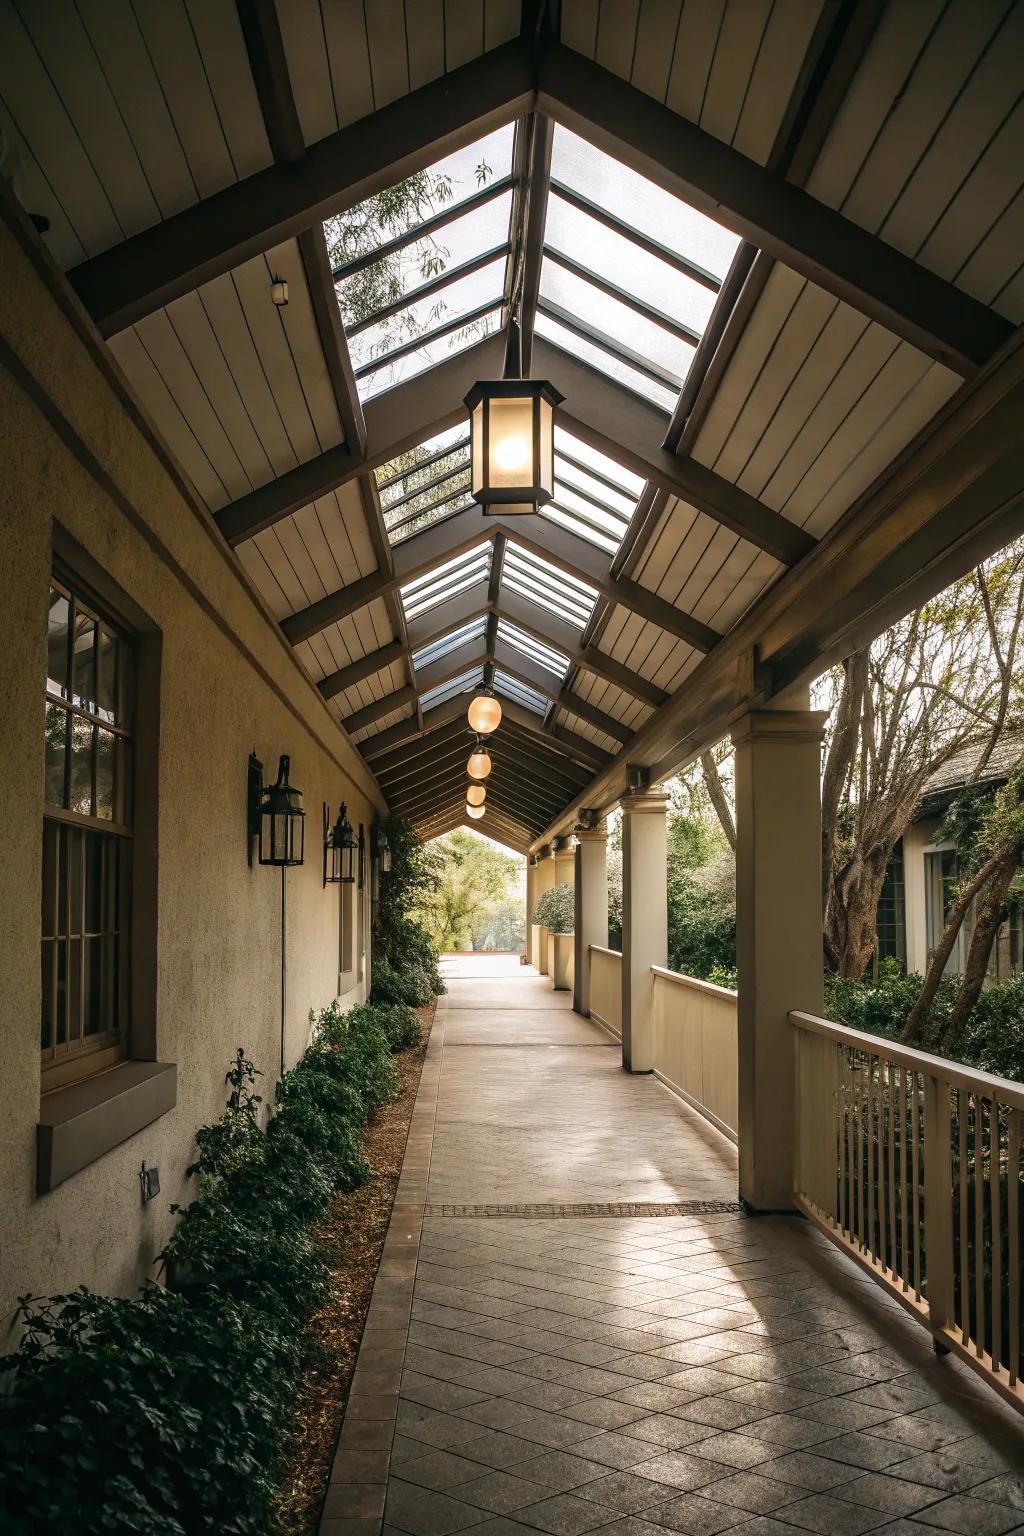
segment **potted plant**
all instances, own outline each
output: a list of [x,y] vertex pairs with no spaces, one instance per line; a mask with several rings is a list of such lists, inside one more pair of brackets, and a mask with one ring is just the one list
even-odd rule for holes
[[574,889],[570,884],[564,883],[552,887],[541,896],[533,915],[533,922],[545,928],[548,934],[548,968],[555,990],[570,990],[573,983],[574,938]]

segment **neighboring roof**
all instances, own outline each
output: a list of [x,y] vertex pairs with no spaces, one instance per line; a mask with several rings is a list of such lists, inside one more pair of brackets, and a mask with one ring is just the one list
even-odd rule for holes
[[[856,624],[886,624],[918,575],[980,557],[969,530],[1002,526],[991,507],[950,508],[976,478],[954,472],[984,411],[944,435],[949,462],[922,515],[883,537],[902,509],[899,487],[858,538],[860,507],[1024,319],[1019,217],[1024,195],[1024,6],[833,4],[818,0],[595,6],[592,0],[461,0],[458,5],[259,0],[34,6],[0,0],[0,166],[273,617],[394,806],[426,830],[460,820],[466,691],[486,680],[502,694],[507,719],[487,802],[521,846],[561,828],[572,807],[614,804],[632,762],[661,777],[731,719],[755,653],[782,687],[790,657],[835,660],[830,644],[860,644]],[[510,314],[518,314],[526,372],[550,378],[566,396],[555,441],[555,499],[539,518],[483,519],[468,495],[463,394],[515,361]],[[375,218],[338,257],[335,225],[422,172],[433,186],[411,224]],[[362,319],[353,310],[386,249],[399,254],[397,281]],[[1009,430],[981,439],[990,460],[1017,447]],[[269,303],[273,276],[289,283],[287,308]],[[986,400],[993,411],[1015,385],[1011,370]],[[859,550],[853,562],[834,551],[837,532]],[[1000,506],[1012,507],[1014,485],[1003,476]]]
[[[919,812],[929,813],[943,804],[947,803],[967,784],[984,749],[985,743],[970,743],[958,751],[941,766],[926,782],[919,801]],[[1024,732],[1007,732],[999,738],[978,780],[981,785],[1003,784],[1024,757]]]

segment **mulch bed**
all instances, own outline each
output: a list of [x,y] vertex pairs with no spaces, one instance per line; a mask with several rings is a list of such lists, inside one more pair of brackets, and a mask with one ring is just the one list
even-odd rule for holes
[[346,1401],[403,1162],[407,1137],[436,1003],[417,1010],[423,1026],[422,1044],[393,1058],[404,1084],[398,1097],[385,1106],[363,1134],[363,1151],[372,1173],[364,1187],[339,1196],[313,1233],[325,1248],[331,1272],[331,1293],[326,1305],[312,1316],[308,1330],[323,1353],[300,1389],[297,1405],[298,1431],[280,1497],[281,1530],[289,1536],[312,1536],[316,1528],[341,1427]]

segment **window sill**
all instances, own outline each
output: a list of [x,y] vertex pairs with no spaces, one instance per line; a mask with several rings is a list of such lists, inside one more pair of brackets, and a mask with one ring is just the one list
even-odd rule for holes
[[43,1098],[37,1130],[37,1194],[43,1194],[53,1189],[173,1108],[176,1102],[176,1064],[145,1061],[128,1061],[85,1081],[53,1092]]

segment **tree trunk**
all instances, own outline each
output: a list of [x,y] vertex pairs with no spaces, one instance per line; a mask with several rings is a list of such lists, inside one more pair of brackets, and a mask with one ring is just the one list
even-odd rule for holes
[[944,971],[972,901],[993,875],[1005,854],[1005,850],[1000,849],[988,859],[962,889],[950,913],[945,929],[933,955],[919,995],[909,1015],[901,1037],[901,1043],[907,1045],[917,1044],[930,1017],[931,1009]]
[[830,962],[837,975],[856,980],[862,977],[869,966],[877,944],[877,911],[887,865],[887,854],[877,849],[866,859],[850,862],[835,871],[829,888],[825,924],[825,943]]
[[730,805],[712,751],[705,751],[700,758],[705,785],[710,799],[731,848],[735,853],[736,845],[736,829]]
[[1002,849],[1001,860],[989,879],[973,932],[961,984],[943,1032],[940,1047],[955,1039],[977,1002],[984,984],[993,945],[995,941],[1007,894],[1018,867],[1018,851],[1016,847]]

